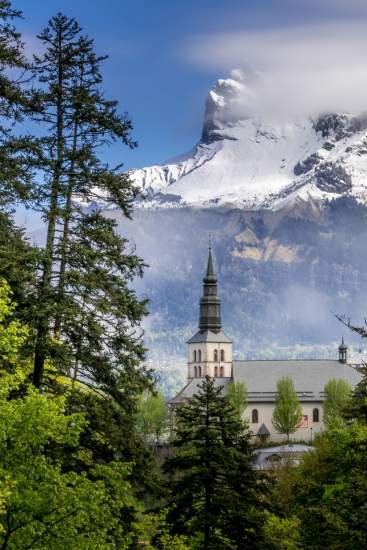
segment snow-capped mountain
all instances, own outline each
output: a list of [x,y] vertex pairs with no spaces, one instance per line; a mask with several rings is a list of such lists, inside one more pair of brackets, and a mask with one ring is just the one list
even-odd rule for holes
[[257,80],[264,77],[257,74],[248,76],[237,70],[232,72],[230,78],[218,80],[207,99],[201,139],[191,152],[160,165],[130,171],[130,176],[142,192],[144,199],[139,206],[151,208],[161,208],[187,206],[205,208],[216,206],[227,206],[250,210],[267,209],[278,210],[298,203],[317,202],[347,194],[367,204],[367,114],[331,113],[289,122],[277,122],[267,121],[254,111]]

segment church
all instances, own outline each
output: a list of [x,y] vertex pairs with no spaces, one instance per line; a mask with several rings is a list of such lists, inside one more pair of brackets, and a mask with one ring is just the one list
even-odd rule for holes
[[313,435],[323,429],[323,402],[325,398],[324,391],[325,384],[331,379],[344,379],[353,387],[359,382],[360,376],[356,365],[348,364],[348,350],[343,340],[338,349],[338,357],[334,360],[253,360],[245,361],[233,359],[233,341],[222,331],[221,316],[221,303],[218,294],[218,287],[214,269],[211,247],[209,247],[207,268],[203,283],[203,294],[200,300],[199,329],[188,341],[187,385],[167,404],[173,409],[191,398],[198,390],[198,386],[206,375],[213,378],[216,386],[223,386],[224,393],[231,382],[244,382],[247,389],[247,407],[243,414],[243,419],[247,420],[251,431],[260,441],[283,441],[285,436],[276,432],[272,424],[272,416],[275,405],[277,381],[281,378],[288,376],[292,378],[302,409],[302,418],[296,432],[292,435],[292,439],[312,441]]

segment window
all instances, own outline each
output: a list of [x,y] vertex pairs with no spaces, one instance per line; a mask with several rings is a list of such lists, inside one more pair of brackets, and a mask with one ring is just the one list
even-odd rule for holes
[[196,362],[196,350],[194,350],[193,354],[194,358],[194,362]]
[[217,377],[218,377],[218,366],[215,366],[214,372],[214,376]]
[[218,360],[218,351],[216,348],[214,351],[214,361],[217,362]]
[[225,353],[223,349],[221,350],[220,351],[221,360],[222,362],[225,361]]
[[252,423],[257,423],[259,422],[259,418],[258,411],[257,409],[253,409],[252,412]]
[[202,375],[201,371],[201,368],[199,365],[198,370],[198,376],[200,379]]
[[222,365],[220,368],[220,377],[223,377],[224,375],[224,368]]
[[195,365],[194,370],[194,377],[197,378],[197,368]]
[[198,350],[198,362],[201,362],[201,350]]
[[313,422],[319,422],[319,410],[318,408],[314,408],[313,411]]

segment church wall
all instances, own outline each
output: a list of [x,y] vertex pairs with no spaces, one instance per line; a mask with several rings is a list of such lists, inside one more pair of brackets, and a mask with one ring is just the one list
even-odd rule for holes
[[[255,434],[256,434],[263,422],[271,433],[268,439],[270,441],[280,442],[286,439],[286,434],[279,434],[274,428],[272,424],[272,418],[275,404],[273,403],[254,402],[256,403],[250,403],[243,414],[243,419],[248,421],[250,430]],[[324,428],[323,421],[323,414],[322,401],[318,402],[305,402],[301,403],[302,409],[302,415],[307,416],[307,420],[303,417],[303,427],[299,427],[295,433],[291,434],[290,438],[297,440],[311,440],[315,434],[322,430]],[[251,422],[252,416],[252,412],[254,409],[258,409],[258,422],[256,423]],[[313,410],[318,407],[319,413],[319,422],[313,422]],[[311,435],[311,427],[312,429],[312,438]]]

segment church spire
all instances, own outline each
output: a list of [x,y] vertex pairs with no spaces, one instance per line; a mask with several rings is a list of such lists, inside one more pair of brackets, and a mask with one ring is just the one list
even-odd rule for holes
[[209,330],[216,333],[221,330],[221,321],[220,300],[218,296],[217,281],[214,271],[211,247],[209,244],[208,261],[206,274],[203,280],[203,295],[200,301],[200,314],[199,327],[200,331],[205,331]]

